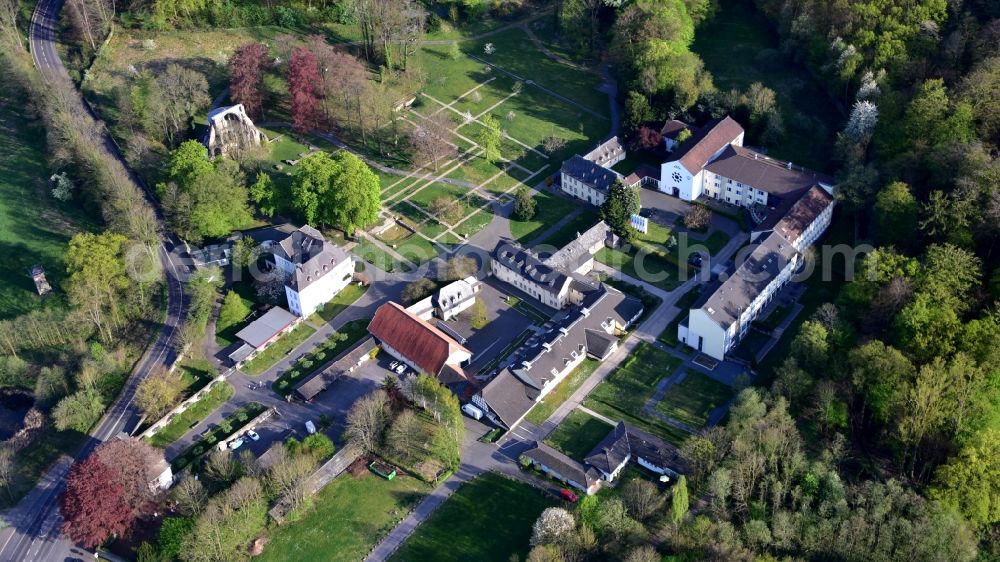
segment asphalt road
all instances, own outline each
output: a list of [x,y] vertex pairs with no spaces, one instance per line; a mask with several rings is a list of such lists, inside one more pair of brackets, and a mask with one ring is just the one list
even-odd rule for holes
[[[0,561],[7,562],[63,561],[89,557],[61,535],[61,518],[58,507],[58,497],[64,486],[65,477],[73,461],[85,458],[96,446],[123,431],[131,432],[139,422],[139,414],[133,403],[136,388],[148,374],[173,363],[178,355],[174,337],[184,317],[185,304],[181,281],[188,271],[180,256],[184,249],[180,240],[165,228],[162,217],[158,214],[158,229],[160,236],[158,251],[167,288],[167,311],[161,329],[136,365],[123,390],[73,459],[64,457],[46,473],[35,489],[23,499],[7,518],[11,526],[0,535]],[[63,0],[39,0],[32,17],[29,40],[34,63],[44,79],[49,83],[70,79],[56,49],[56,27]],[[128,167],[110,136],[105,135],[104,147],[125,168],[133,182],[145,191],[155,209],[155,202],[142,183]],[[97,118],[79,95],[75,100],[81,111]]]

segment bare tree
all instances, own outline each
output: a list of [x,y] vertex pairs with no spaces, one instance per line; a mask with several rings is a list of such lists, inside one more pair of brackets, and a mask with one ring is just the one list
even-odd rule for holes
[[26,51],[22,35],[18,27],[17,22],[20,6],[19,0],[0,0],[0,28],[5,38],[5,43],[23,53]]
[[9,497],[12,497],[10,488],[14,477],[16,468],[14,452],[12,448],[8,446],[2,446],[0,449],[0,486],[7,490]]
[[240,472],[240,466],[229,450],[215,449],[209,454],[204,471],[205,476],[214,481],[220,483],[229,483],[239,476]]
[[267,482],[273,493],[287,501],[294,507],[300,506],[308,496],[308,491],[305,485],[305,480],[316,470],[316,461],[311,455],[305,454],[290,455],[283,447],[274,451],[276,456],[267,472]]
[[181,481],[174,487],[172,494],[173,500],[176,502],[178,511],[183,515],[189,517],[193,517],[201,512],[208,500],[208,494],[202,483],[191,475],[185,475]]
[[378,390],[356,401],[348,413],[346,435],[348,441],[368,453],[372,453],[378,450],[381,445],[384,432],[389,419],[388,399],[384,390]]
[[432,164],[435,172],[439,171],[439,163],[453,158],[457,153],[457,147],[454,142],[455,134],[452,122],[444,112],[439,112],[428,117],[415,129],[410,133],[410,142],[414,150],[414,160],[421,165]]

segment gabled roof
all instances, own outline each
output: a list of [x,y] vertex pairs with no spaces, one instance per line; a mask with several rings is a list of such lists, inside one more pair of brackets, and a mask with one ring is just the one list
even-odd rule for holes
[[659,467],[669,469],[680,474],[686,473],[688,469],[677,447],[664,441],[658,437],[639,429],[632,425],[625,424],[632,456],[637,459],[641,458]]
[[369,332],[379,340],[397,351],[422,370],[430,374],[438,375],[453,352],[463,352],[471,356],[470,351],[442,331],[408,311],[396,302],[389,302],[379,307],[368,327]]
[[606,474],[611,474],[629,459],[631,452],[626,427],[623,422],[619,422],[594,448],[585,458],[585,462]]
[[695,128],[679,120],[673,119],[665,121],[660,130],[661,135],[668,138],[675,139],[680,132],[686,129],[690,130],[694,132]]
[[591,249],[603,246],[610,229],[602,219],[588,230],[578,234],[578,236],[543,261],[545,265],[558,269],[576,270],[584,261],[594,258]]
[[586,346],[588,353],[602,360],[606,358],[611,351],[617,344],[617,338],[610,334],[601,330],[597,330],[589,328],[585,330]]
[[255,348],[260,348],[272,338],[297,320],[294,315],[280,307],[273,307],[261,317],[255,320],[238,332],[235,336]]
[[690,174],[696,174],[701,171],[713,156],[722,149],[734,142],[744,130],[737,122],[728,116],[723,118],[711,121],[692,133],[692,136],[678,147],[670,161],[679,161]]
[[499,241],[492,254],[495,261],[554,295],[558,295],[569,282],[569,277],[560,271],[545,264],[535,256],[516,244],[505,240]]
[[771,194],[788,194],[804,190],[816,184],[832,185],[832,179],[820,173],[773,159],[749,149],[731,144],[715,160],[704,166],[706,170]]
[[561,173],[570,176],[591,187],[597,190],[605,193],[609,192],[611,185],[622,177],[616,172],[602,166],[579,155],[575,155],[564,162],[561,168]]
[[508,428],[513,426],[530,410],[539,394],[538,390],[523,383],[508,369],[504,369],[482,389],[481,396],[491,409]]
[[605,166],[610,161],[623,154],[625,151],[618,136],[614,136],[600,144],[595,148],[584,156],[584,158],[601,166]]
[[349,254],[345,250],[326,241],[325,237],[316,229],[308,225],[304,225],[279,242],[278,244],[286,259],[295,265],[295,270],[286,284],[297,291],[301,291],[330,272],[338,265],[343,262],[351,259]]
[[763,222],[754,229],[756,232],[772,230],[782,236],[791,243],[795,243],[801,235],[816,219],[825,209],[834,203],[833,197],[824,189],[817,185],[815,185],[797,197],[788,199],[770,212]]
[[523,455],[559,473],[562,477],[576,482],[588,488],[599,480],[599,475],[594,468],[585,467],[583,463],[576,461],[559,451],[544,443],[535,441],[530,448],[524,451]]
[[699,299],[692,308],[703,310],[711,320],[724,329],[728,329],[786,266],[798,253],[791,243],[779,234],[773,232],[768,235],[755,247],[751,253],[718,288]]

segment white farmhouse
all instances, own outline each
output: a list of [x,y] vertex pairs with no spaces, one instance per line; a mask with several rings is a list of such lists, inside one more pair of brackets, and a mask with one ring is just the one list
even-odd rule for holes
[[326,241],[325,237],[313,227],[306,225],[294,231],[284,239],[277,243],[274,253],[275,265],[287,275],[285,290],[289,311],[300,317],[307,317],[335,296],[351,282],[355,268],[354,260],[348,252]]

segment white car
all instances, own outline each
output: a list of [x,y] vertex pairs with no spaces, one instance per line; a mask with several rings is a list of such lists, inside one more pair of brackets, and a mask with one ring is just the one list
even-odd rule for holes
[[260,438],[259,434],[252,430],[248,430],[245,434],[247,437],[254,441],[258,441]]
[[394,369],[397,374],[402,374],[406,371],[407,367],[405,363],[401,363]]
[[315,424],[310,420],[309,420],[305,422],[305,426],[307,431],[310,435],[315,434],[317,431]]
[[244,444],[244,440],[242,438],[238,438],[228,443],[227,447],[231,450],[235,450],[239,448]]
[[395,370],[399,365],[400,364],[399,361],[392,361],[389,366],[391,370]]

